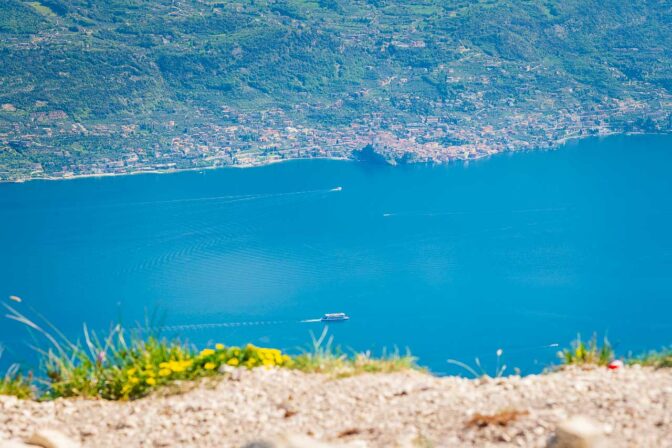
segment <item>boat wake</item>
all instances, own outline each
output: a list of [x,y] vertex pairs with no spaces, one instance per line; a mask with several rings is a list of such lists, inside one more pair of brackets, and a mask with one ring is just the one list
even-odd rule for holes
[[[146,201],[115,203],[107,204],[103,203],[87,207],[96,209],[103,208],[117,208],[146,206],[164,206],[197,203],[205,203],[212,202],[222,205],[242,202],[255,201],[305,195],[330,193],[333,192],[339,192],[343,189],[340,185],[336,187],[331,188],[273,193],[258,193],[214,196],[198,197],[162,200]],[[78,209],[85,207],[80,205]]]
[[296,321],[297,320],[274,321],[271,320],[267,321],[258,320],[260,321],[223,322],[209,323],[200,323],[146,327],[143,330],[162,332],[189,331],[205,330],[209,329],[224,328],[246,327],[251,326],[259,326],[304,323],[313,323],[322,322],[323,318],[318,318],[316,319],[307,319]]
[[185,331],[203,330],[219,328],[241,327],[250,326],[275,325],[289,323],[289,321],[244,321],[242,322],[231,322],[209,323],[184,324],[182,325],[170,325],[144,328],[147,330],[162,332]]

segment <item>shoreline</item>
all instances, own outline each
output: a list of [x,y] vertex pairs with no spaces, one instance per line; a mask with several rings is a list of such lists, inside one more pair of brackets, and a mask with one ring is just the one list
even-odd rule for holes
[[17,180],[0,180],[0,185],[5,184],[22,184],[30,182],[45,181],[66,181],[93,178],[121,177],[126,176],[175,174],[175,173],[201,171],[212,171],[224,169],[239,169],[258,168],[287,162],[309,160],[355,161],[351,158],[345,157],[297,157],[263,162],[256,164],[240,164],[234,165],[212,166],[196,167],[173,169],[161,169],[130,171],[123,173],[112,173],[80,174],[66,177],[62,176],[58,177],[53,176],[39,177],[33,177]]
[[[352,156],[354,150],[349,156],[337,157],[302,157],[279,159],[255,163],[215,166],[191,167],[172,169],[155,169],[131,171],[122,173],[100,173],[80,174],[69,176],[56,176],[30,177],[13,180],[0,180],[0,184],[20,184],[37,181],[63,181],[80,179],[131,176],[147,174],[158,175],[179,173],[184,172],[227,169],[237,169],[258,168],[287,162],[311,160],[356,161]],[[473,161],[486,159],[496,156],[506,154],[561,150],[566,145],[595,138],[600,139],[621,136],[638,136],[649,135],[653,136],[672,135],[668,133],[622,132],[611,132],[597,135],[577,136],[562,138],[550,147],[528,148],[516,150],[506,150],[488,154],[478,155],[472,158],[457,158],[444,161],[440,160],[414,161],[407,164],[446,165],[457,162],[467,163]],[[387,160],[387,164],[392,166],[400,165],[394,161]]]

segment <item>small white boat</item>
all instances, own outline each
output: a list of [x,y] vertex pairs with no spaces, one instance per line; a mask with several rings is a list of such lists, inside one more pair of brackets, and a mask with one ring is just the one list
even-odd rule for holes
[[333,188],[329,191],[333,192],[337,192],[342,191],[342,187],[340,186]]
[[349,320],[349,316],[348,316],[344,313],[326,313],[321,319],[321,321],[326,322],[342,321],[346,321]]

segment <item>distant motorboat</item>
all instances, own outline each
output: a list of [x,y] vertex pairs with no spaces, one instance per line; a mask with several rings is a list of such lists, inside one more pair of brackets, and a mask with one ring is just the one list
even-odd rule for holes
[[321,321],[326,322],[345,321],[349,320],[349,316],[348,316],[344,313],[326,313],[321,319]]
[[341,186],[337,186],[339,187],[336,187],[330,190],[330,191],[335,192],[342,191],[342,187]]

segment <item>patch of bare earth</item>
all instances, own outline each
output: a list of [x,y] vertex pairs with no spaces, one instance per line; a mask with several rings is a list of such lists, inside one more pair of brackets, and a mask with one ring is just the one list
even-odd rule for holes
[[672,370],[629,367],[614,371],[601,369],[584,370],[573,368],[550,374],[508,378],[470,380],[453,377],[441,378],[413,371],[390,374],[372,374],[339,379],[287,370],[238,370],[230,377],[213,382],[204,382],[182,394],[153,396],[145,399],[123,403],[98,400],[59,400],[41,403],[0,396],[0,440],[26,440],[40,428],[55,428],[86,447],[182,446],[238,447],[255,440],[277,440],[281,434],[304,435],[327,443],[377,447],[415,446],[458,447],[515,446],[544,447],[558,424],[571,416],[582,415],[591,418],[605,435],[609,447],[672,447]]

